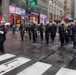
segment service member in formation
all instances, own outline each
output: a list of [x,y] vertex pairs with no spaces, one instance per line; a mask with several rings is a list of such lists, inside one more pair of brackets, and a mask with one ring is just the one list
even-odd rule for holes
[[25,30],[26,30],[24,19],[23,21],[22,19],[21,24],[19,28],[22,41],[23,43],[24,39]]
[[49,22],[47,22],[45,28],[45,36],[46,44],[50,43],[49,42],[49,32],[50,34],[49,27]]
[[73,40],[72,33],[72,29],[74,24],[75,23],[71,22],[68,27],[69,27],[70,33],[69,31],[70,37],[70,42],[74,41]]
[[65,39],[65,31],[64,27],[65,29],[64,22],[65,21],[62,21],[59,27],[59,31],[58,29],[59,33],[59,35],[61,46],[61,47],[64,46],[64,45],[65,41],[64,43]]
[[31,34],[32,36],[31,32],[31,28],[32,24],[29,24],[27,28],[29,37],[30,42],[31,40]]
[[43,37],[44,27],[42,22],[39,27],[39,29],[41,41],[43,41]]
[[5,21],[1,21],[0,28],[0,50],[1,54],[4,54],[5,53],[4,48],[4,42],[6,39],[6,34],[7,32],[5,26]]
[[56,35],[57,27],[55,22],[53,22],[53,23],[50,27],[51,37],[53,43]]
[[65,44],[68,44],[70,40],[70,31],[69,24],[66,24],[65,29]]
[[76,21],[73,22],[75,23],[72,29],[73,40],[74,44],[73,42],[73,48],[75,48],[76,50]]
[[33,43],[35,43],[37,40],[37,27],[35,23],[33,23],[32,27],[31,25],[31,30],[33,39]]

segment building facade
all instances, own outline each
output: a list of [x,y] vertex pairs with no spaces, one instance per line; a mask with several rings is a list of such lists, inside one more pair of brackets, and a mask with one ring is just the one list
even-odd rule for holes
[[[26,19],[28,18],[30,22],[43,23],[45,23],[48,19],[49,21],[52,20],[56,20],[54,21],[58,20],[62,20],[61,19],[64,15],[64,0],[1,0],[2,2],[1,9],[0,10],[3,10],[1,11],[2,15],[2,19],[6,21],[6,22],[10,22],[17,25],[18,27],[20,24],[21,19],[27,20]],[[32,1],[37,1],[37,4],[32,3]]]
[[74,0],[64,0],[64,9],[65,17],[67,18],[71,18],[72,16],[71,17],[72,5],[72,1]]
[[35,5],[31,5],[31,4],[33,0],[28,0],[28,7],[29,11],[28,9],[29,13],[27,14],[31,14],[29,16],[29,21],[32,22],[41,23],[45,23],[47,20],[47,16],[48,10],[47,12],[48,6],[47,2],[48,4],[47,0],[36,0],[37,2],[37,4]]
[[25,15],[26,13],[25,6],[26,8],[25,3],[26,3],[25,0],[2,0],[1,10],[2,16],[2,20],[6,20],[4,21],[8,23],[9,21],[13,26],[15,23],[16,26],[20,26],[21,19],[24,19],[25,21]]
[[64,0],[49,0],[48,3],[49,4],[48,7],[48,18],[49,20],[53,20],[58,21],[56,20],[61,20],[61,19],[64,14]]
[[[76,8],[74,11],[74,18],[76,21]],[[76,7],[76,0],[75,1],[75,9]]]
[[[21,14],[23,8],[24,11],[25,9],[27,13],[28,18],[29,16],[29,21],[32,22],[34,21],[38,23],[44,22],[42,23],[46,22],[47,18],[47,12],[48,14],[47,8],[48,10],[48,6],[47,2],[48,4],[47,0],[35,0],[37,1],[37,5],[32,4],[32,1],[34,0],[0,0],[2,1],[1,5],[2,3],[1,8],[2,12],[1,10],[2,14],[3,21],[4,19],[6,22],[10,22],[11,19],[13,19],[15,25],[17,21],[20,25],[19,21],[21,20],[21,16],[23,16],[22,12]],[[21,12],[19,14],[17,11],[17,10]],[[18,20],[18,21],[15,20],[19,19]],[[10,9],[10,13],[9,11]]]
[[75,10],[75,0],[72,0],[72,1],[71,5],[72,3],[71,8],[71,18],[74,18]]

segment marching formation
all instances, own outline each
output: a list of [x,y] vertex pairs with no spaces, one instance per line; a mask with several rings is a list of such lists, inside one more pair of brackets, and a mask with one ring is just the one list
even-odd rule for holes
[[[71,42],[73,42],[73,48],[76,48],[76,21],[69,23],[65,23],[63,20],[61,23],[57,24],[56,23],[51,21],[52,22],[46,22],[46,24],[40,23],[42,24],[37,25],[36,23],[31,23],[27,26],[24,25],[24,21],[22,21],[22,23],[19,29],[20,29],[20,32],[22,40],[23,42],[23,37],[25,33],[25,31],[27,31],[29,36],[29,40],[33,40],[33,43],[36,43],[37,41],[37,35],[39,32],[40,35],[41,42],[42,44],[44,38],[46,42],[44,43],[48,44],[49,43],[49,39],[53,40],[52,41],[53,43],[56,36],[57,33],[59,33],[59,39],[61,44],[61,48],[62,47],[67,44]],[[45,33],[45,37],[44,35]]]
[[[53,21],[49,22],[47,20],[46,24],[40,23],[42,24],[30,23],[27,25],[25,25],[25,21],[23,20],[21,20],[21,24],[19,28],[21,39],[23,43],[24,39],[24,34],[27,33],[28,33],[29,39],[31,41],[34,43],[36,43],[38,41],[37,38],[40,37],[40,38],[42,44],[45,39],[45,43],[48,44],[49,44],[49,42],[50,38],[52,42],[55,42],[56,33],[57,35],[59,32],[59,38],[61,46],[62,47],[67,44],[71,42],[73,42],[73,48],[75,48],[76,50],[76,21],[69,23],[65,23],[64,21],[60,21],[62,22],[57,24],[56,22],[51,22]],[[4,45],[3,47],[4,42],[6,39],[6,34],[8,29],[9,28],[5,26],[5,22],[3,21],[1,21],[0,28],[0,51],[3,55],[5,53],[4,50]],[[17,28],[14,24],[12,27],[13,34],[15,34],[15,32]],[[39,33],[39,36],[38,35]]]

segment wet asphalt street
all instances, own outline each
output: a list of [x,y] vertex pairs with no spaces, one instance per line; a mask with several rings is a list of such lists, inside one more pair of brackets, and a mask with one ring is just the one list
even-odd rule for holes
[[[58,34],[57,35],[55,39],[55,41],[53,44],[50,39],[50,43],[47,45],[46,46],[45,41],[44,39],[43,43],[41,43],[39,38],[40,38],[38,34],[38,36],[37,43],[32,43],[32,41],[29,41],[27,32],[25,35],[25,36],[24,40],[25,38],[24,42],[22,42],[20,37],[19,32],[14,35],[10,32],[8,32],[6,41],[4,45],[5,47],[5,52],[8,53],[14,54],[18,56],[21,56],[32,59],[35,61],[45,62],[46,63],[51,64],[55,66],[62,67],[64,67],[72,69],[76,69],[76,53],[75,55],[76,51],[76,50],[71,47],[73,47],[72,43],[66,45],[62,48],[60,48],[60,44]],[[58,70],[55,68],[52,69],[55,70],[55,69]]]

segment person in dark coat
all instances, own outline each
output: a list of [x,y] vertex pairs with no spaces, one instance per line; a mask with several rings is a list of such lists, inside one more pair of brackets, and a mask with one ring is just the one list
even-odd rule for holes
[[31,26],[31,30],[33,39],[33,43],[35,43],[37,40],[37,27],[35,23]]
[[1,54],[4,54],[5,53],[4,48],[4,42],[6,39],[6,34],[7,32],[5,26],[5,22],[3,21],[1,21],[0,28],[0,50]]
[[66,25],[65,28],[65,44],[68,44],[70,40],[70,29],[68,25]]
[[45,27],[45,36],[46,44],[50,43],[49,42],[49,32],[50,34],[49,27],[49,23],[48,21]]
[[73,48],[75,48],[76,50],[76,20],[75,23],[72,29],[73,40],[74,44],[73,42]]
[[43,41],[43,37],[44,27],[42,22],[39,27],[39,29],[41,41]]
[[53,43],[54,41],[54,39],[56,35],[57,28],[55,22],[53,22],[53,23],[50,27],[51,37]]
[[70,25],[68,26],[70,31],[69,30],[70,37],[70,41],[73,41],[72,33],[73,23],[70,23],[72,24],[68,24]]
[[25,29],[26,29],[25,25],[23,20],[22,19],[21,24],[19,28],[22,41],[23,43],[24,39]]
[[59,31],[58,29],[59,33],[59,34],[61,46],[64,46],[65,40],[65,29],[64,22],[63,20],[60,26],[59,27]]
[[30,42],[31,40],[31,28],[32,24],[28,24],[30,25],[27,27],[29,38]]
[[16,26],[14,24],[12,27],[13,34],[15,34]]
[[51,27],[53,24],[54,23],[50,22],[49,28],[50,36],[50,40],[51,38]]

